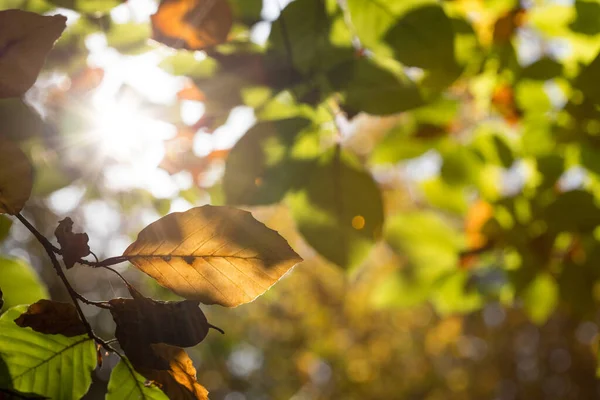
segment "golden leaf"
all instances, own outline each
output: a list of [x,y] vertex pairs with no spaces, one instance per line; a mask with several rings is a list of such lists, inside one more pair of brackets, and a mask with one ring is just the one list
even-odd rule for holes
[[0,213],[6,213],[14,215],[19,213],[28,199],[31,193],[33,181],[33,174],[31,165],[25,155],[18,146],[8,140],[0,138]]
[[184,298],[200,301],[205,304],[216,304],[231,307],[250,302],[263,293],[291,268],[302,260],[279,234],[254,219],[250,213],[230,207],[207,206],[192,209],[182,213],[172,213],[151,224],[139,233],[138,239],[125,250],[124,254],[132,264],[158,281],[161,285],[170,289]]
[[66,27],[66,18],[60,15],[50,16],[44,16],[19,10],[0,11],[0,98],[21,96],[34,84],[40,72],[47,54]]
[[226,0],[163,0],[160,4],[157,13],[151,16],[154,39],[173,48],[183,48],[191,50],[199,50],[214,46],[225,42],[233,22],[231,10]]

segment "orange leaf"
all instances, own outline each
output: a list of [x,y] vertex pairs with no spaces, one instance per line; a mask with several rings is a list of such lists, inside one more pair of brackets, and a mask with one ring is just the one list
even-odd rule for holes
[[153,28],[153,39],[173,48],[182,48],[192,50],[202,50],[225,42],[233,23],[232,13],[229,5],[226,0],[163,0],[160,5],[156,14],[151,16]]
[[40,72],[47,54],[52,48],[54,43],[66,28],[66,18],[60,15],[52,16],[44,16],[19,10],[0,11],[0,98],[17,97],[25,93],[35,82]]
[[205,97],[203,92],[193,83],[187,85],[176,94],[179,100],[205,101]]

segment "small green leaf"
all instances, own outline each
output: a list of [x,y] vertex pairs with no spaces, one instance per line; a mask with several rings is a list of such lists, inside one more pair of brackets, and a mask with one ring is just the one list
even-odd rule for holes
[[388,115],[412,109],[423,105],[423,98],[417,85],[399,72],[393,72],[377,64],[373,60],[362,57],[356,61],[342,64],[328,72],[328,77],[334,89],[341,92],[344,97],[343,107],[350,116],[360,112],[376,115]]
[[306,179],[306,171],[310,166],[319,149],[318,142],[318,136],[313,132],[307,129],[310,125],[310,121],[303,118],[295,118],[277,121],[260,123],[247,132],[234,147],[228,156],[223,183],[225,193],[228,204],[258,205],[265,204],[270,204],[281,200],[290,189],[297,186]]
[[540,273],[529,285],[522,295],[524,303],[525,310],[533,322],[540,325],[546,322],[554,310],[558,303],[559,291],[558,285],[553,277],[545,273]]
[[380,235],[384,219],[381,193],[371,175],[361,167],[355,159],[348,154],[334,149],[322,155],[307,177],[306,186],[288,196],[289,203],[298,229],[311,246],[325,258],[342,267],[349,268],[356,266],[365,259],[373,245]]
[[112,9],[122,3],[118,0],[51,0],[52,3],[58,6],[74,10],[79,12],[83,14],[103,14],[107,13]]
[[0,356],[8,368],[9,376],[0,376],[0,386],[17,390],[21,392],[34,393],[56,400],[69,400],[81,398],[87,391],[91,383],[91,374],[97,363],[96,349],[93,340],[86,335],[68,337],[61,335],[48,335],[39,333],[27,328],[22,328],[16,325],[14,321],[28,308],[24,306],[19,306],[9,310],[0,317]]
[[151,37],[151,27],[146,23],[137,24],[135,23],[129,23],[125,24],[112,24],[109,31],[106,33],[106,37],[108,46],[113,47],[123,54],[130,54],[135,55],[151,49],[147,43],[149,38]]
[[5,304],[3,310],[13,307],[17,305],[33,303],[44,298],[50,298],[47,290],[40,280],[33,268],[22,260],[0,257],[0,286],[4,293]]
[[152,384],[147,384],[147,379],[135,371],[127,359],[122,359],[111,372],[110,379],[108,385],[108,392],[105,400],[135,400],[139,399],[148,400],[167,400],[168,398],[159,388]]
[[451,22],[439,4],[426,4],[409,10],[392,26],[385,36],[385,41],[393,48],[396,59],[406,66],[421,68],[428,71],[430,75],[426,77],[424,83],[435,89],[442,89],[456,79],[461,71],[455,60],[454,49],[454,31]]

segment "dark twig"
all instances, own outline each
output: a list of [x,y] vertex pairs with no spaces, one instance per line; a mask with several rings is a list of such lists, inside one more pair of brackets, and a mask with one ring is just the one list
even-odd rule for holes
[[80,294],[73,288],[61,267],[54,250],[54,247],[45,236],[40,233],[28,220],[19,213],[15,215],[28,229],[36,238],[46,251],[57,274],[60,278],[65,286],[78,313],[85,327],[89,337],[104,347],[108,350],[113,351],[110,346],[95,334],[91,326],[85,316],[78,301],[79,300],[87,304],[103,308],[110,308],[105,302],[97,302],[89,300]]

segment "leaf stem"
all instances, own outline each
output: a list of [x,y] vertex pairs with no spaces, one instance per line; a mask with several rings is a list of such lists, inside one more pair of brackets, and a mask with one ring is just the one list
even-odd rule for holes
[[78,313],[83,323],[90,338],[108,350],[113,351],[115,350],[103,340],[96,335],[84,314],[78,301],[79,300],[87,304],[96,306],[102,308],[109,308],[108,304],[104,302],[97,302],[89,300],[80,294],[73,288],[61,267],[55,253],[55,248],[46,237],[39,232],[28,220],[19,213],[15,215],[36,238],[43,247],[48,255],[55,270],[65,286]]

